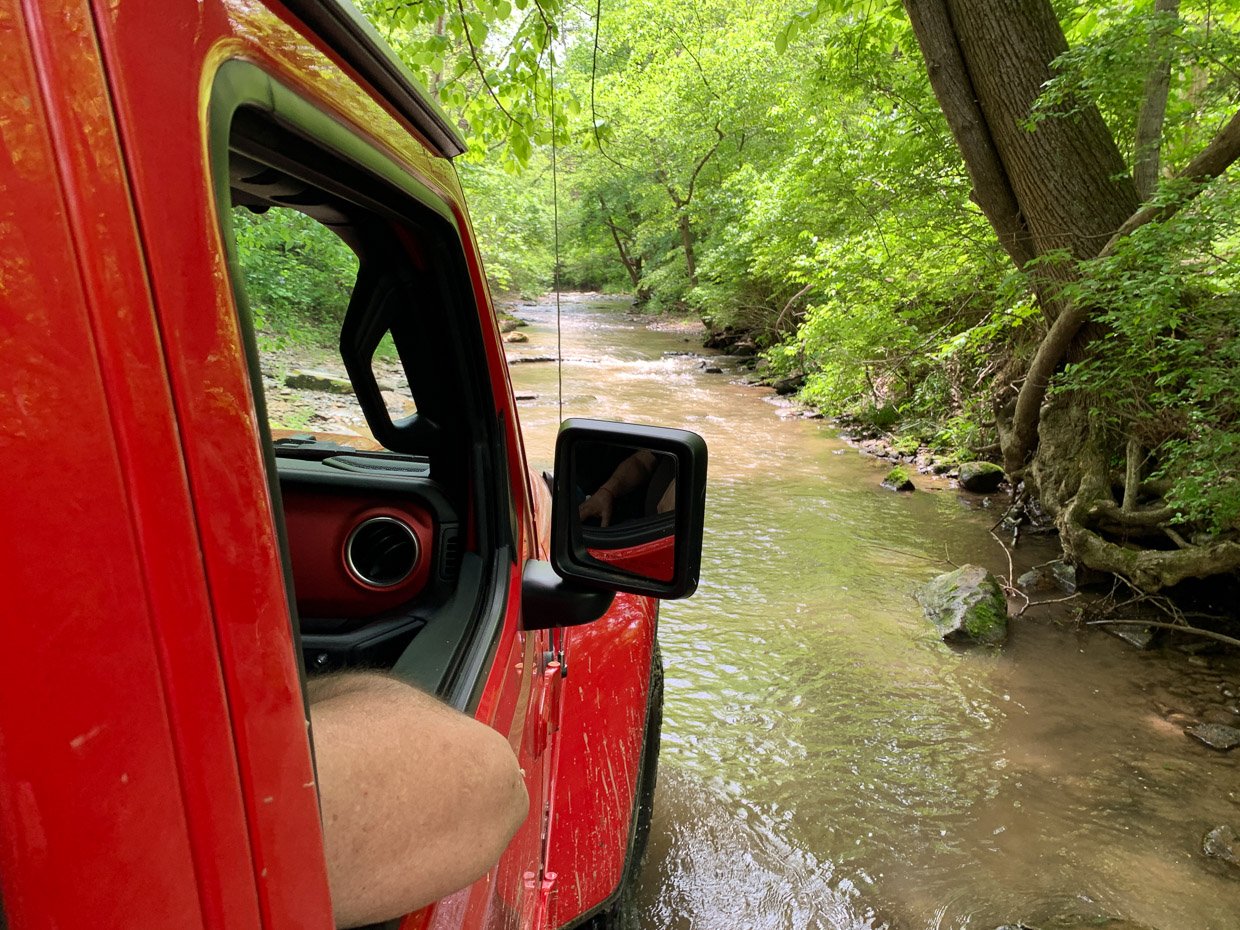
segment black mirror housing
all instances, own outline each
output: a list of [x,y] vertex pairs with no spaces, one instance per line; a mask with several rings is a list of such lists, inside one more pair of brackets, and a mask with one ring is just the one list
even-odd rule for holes
[[699,579],[703,533],[708,453],[705,441],[696,433],[678,429],[573,418],[564,421],[557,437],[554,474],[551,559],[555,572],[563,579],[600,590],[629,592],[666,599],[684,598],[694,593]]

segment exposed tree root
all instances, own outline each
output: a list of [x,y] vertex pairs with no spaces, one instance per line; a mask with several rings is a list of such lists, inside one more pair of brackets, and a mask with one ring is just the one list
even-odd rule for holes
[[1152,593],[1190,578],[1202,578],[1240,570],[1240,544],[1232,541],[1221,541],[1206,545],[1191,545],[1173,550],[1135,549],[1109,540],[1090,527],[1098,513],[1111,507],[1118,511],[1113,502],[1079,497],[1063,511],[1057,521],[1065,551],[1072,559],[1092,568],[1122,576],[1142,591]]

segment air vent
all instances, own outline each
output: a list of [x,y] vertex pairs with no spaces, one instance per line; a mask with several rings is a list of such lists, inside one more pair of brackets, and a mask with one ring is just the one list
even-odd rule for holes
[[375,587],[389,587],[399,584],[412,574],[419,556],[419,545],[415,533],[406,523],[391,517],[373,517],[362,522],[352,531],[345,545],[346,564],[350,573],[365,584]]
[[461,556],[460,535],[456,524],[448,524],[442,527],[439,538],[439,574],[441,579],[445,581],[454,581],[459,573],[461,562]]

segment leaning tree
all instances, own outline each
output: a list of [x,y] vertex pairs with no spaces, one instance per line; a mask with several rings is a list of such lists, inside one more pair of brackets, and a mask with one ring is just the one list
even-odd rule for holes
[[[1126,437],[1098,422],[1097,399],[1086,390],[1047,391],[1065,364],[1092,358],[1103,365],[1114,343],[1081,281],[1090,263],[1114,254],[1143,226],[1165,223],[1240,156],[1240,113],[1153,196],[1158,169],[1156,140],[1167,94],[1167,54],[1152,54],[1144,101],[1133,101],[1140,111],[1136,160],[1140,189],[1099,109],[1086,97],[1063,100],[1034,120],[1069,44],[1050,0],[903,0],[935,93],[961,153],[973,187],[972,195],[1015,265],[1027,273],[1044,317],[1044,331],[1032,354],[1015,358],[1005,373],[997,410],[1004,467],[1015,488],[1020,481],[1055,519],[1068,555],[1087,566],[1122,574],[1145,591],[1240,568],[1240,546],[1233,525],[1194,535],[1184,525],[1184,513],[1162,498],[1167,483],[1148,480],[1166,435],[1150,437],[1133,428]],[[1156,15],[1174,18],[1179,0],[1157,0]],[[1181,420],[1165,429],[1191,431],[1192,424]]]

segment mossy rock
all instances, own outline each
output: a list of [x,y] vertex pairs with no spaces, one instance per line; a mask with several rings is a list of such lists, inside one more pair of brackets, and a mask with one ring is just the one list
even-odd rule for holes
[[927,617],[934,625],[945,642],[956,644],[999,644],[1007,638],[1007,602],[1001,586],[989,571],[978,565],[965,565],[960,568],[936,577],[916,592],[916,596]]
[[914,436],[901,436],[892,443],[892,450],[896,453],[901,455],[914,456],[920,451],[921,443],[918,437]]
[[910,492],[916,489],[909,473],[903,466],[897,466],[892,468],[882,482],[882,486],[892,490],[904,492]]
[[1001,467],[992,463],[983,461],[963,462],[959,467],[959,484],[963,489],[977,493],[993,493],[997,491],[1004,478],[1004,472]]
[[284,382],[287,387],[302,390],[308,390],[343,395],[353,395],[353,388],[351,382],[347,379],[328,372],[296,369],[287,374]]

